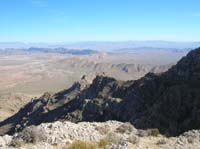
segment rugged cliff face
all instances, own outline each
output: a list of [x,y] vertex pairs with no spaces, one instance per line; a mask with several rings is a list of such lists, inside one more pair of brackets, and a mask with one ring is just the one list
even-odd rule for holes
[[119,81],[103,75],[96,77],[91,84],[88,84],[84,76],[81,81],[76,83],[70,88],[53,95],[46,93],[40,98],[32,101],[19,110],[19,112],[3,122],[0,123],[0,134],[10,133],[11,134],[16,131],[20,131],[25,127],[33,124],[37,125],[44,122],[50,122],[58,120],[68,120],[73,122],[86,121],[104,121],[111,120],[128,121],[132,123],[135,127],[144,129],[149,128],[160,128],[161,133],[172,136],[177,135],[191,129],[195,129],[200,127],[200,48],[190,52],[187,56],[182,58],[179,62],[168,71],[162,74],[148,74],[144,77],[136,81]]

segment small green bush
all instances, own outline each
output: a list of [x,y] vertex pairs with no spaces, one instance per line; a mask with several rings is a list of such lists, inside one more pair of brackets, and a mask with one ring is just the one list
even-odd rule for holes
[[158,136],[160,133],[159,129],[155,128],[151,129],[148,129],[147,131],[149,136]]
[[125,123],[121,125],[116,129],[117,134],[118,133],[131,133],[134,129],[134,127],[129,123]]
[[108,145],[109,145],[113,144],[106,138],[102,138],[104,139],[101,139],[98,145],[100,146],[98,147],[104,148]]
[[95,144],[90,142],[78,141],[78,140],[74,142],[66,149],[98,149],[98,146]]

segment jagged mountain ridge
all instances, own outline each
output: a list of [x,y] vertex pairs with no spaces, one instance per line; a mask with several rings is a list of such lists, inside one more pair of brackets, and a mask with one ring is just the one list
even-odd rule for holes
[[[128,121],[132,123],[135,127],[144,129],[149,128],[159,128],[162,133],[171,136],[177,135],[191,129],[199,128],[200,124],[199,108],[200,106],[200,47],[191,52],[185,57],[180,60],[177,65],[174,66],[166,72],[161,74],[157,74],[149,73],[142,78],[136,81],[118,81],[115,79],[101,75],[96,77],[91,84],[87,83],[84,77],[81,82],[77,82],[70,88],[53,95],[46,93],[41,98],[34,100],[26,105],[15,115],[0,123],[0,134],[8,133],[11,134],[22,129],[27,126],[35,124],[37,125],[44,122],[50,122],[58,120],[69,120],[73,122],[86,121],[104,121],[111,120]],[[10,129],[5,126],[11,125]]]

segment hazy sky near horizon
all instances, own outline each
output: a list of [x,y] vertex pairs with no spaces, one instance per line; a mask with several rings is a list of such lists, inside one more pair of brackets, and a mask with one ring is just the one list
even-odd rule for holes
[[113,41],[136,40],[159,40],[182,41],[200,41],[200,0],[0,0],[0,42],[14,42],[18,41],[23,42],[56,42],[79,41]]

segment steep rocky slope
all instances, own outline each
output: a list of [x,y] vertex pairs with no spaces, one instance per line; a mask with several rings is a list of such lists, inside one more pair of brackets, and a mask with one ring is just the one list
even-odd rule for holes
[[[52,53],[47,51],[47,53],[39,52],[22,53],[15,50],[10,50],[12,51],[9,55],[9,50],[4,50],[4,52],[0,54],[0,121],[4,120],[11,116],[19,110],[22,106],[30,101],[31,97],[40,97],[43,93],[47,91],[56,93],[64,88],[69,88],[73,83],[75,81],[80,80],[81,75],[87,74],[88,80],[92,81],[97,74],[104,72],[107,76],[111,76],[117,79],[122,80],[135,80],[139,78],[144,76],[147,72],[154,72],[154,73],[166,71],[178,60],[181,55],[184,55],[184,53],[178,54],[175,53],[175,59],[170,58],[169,54],[165,54],[166,57],[169,57],[164,63],[160,64],[157,58],[153,60],[153,64],[149,64],[149,62],[146,62],[147,58],[143,56],[139,56],[138,54],[119,54],[101,53],[85,55],[76,55]],[[38,51],[41,49],[33,49],[31,51]],[[140,61],[136,59],[142,59]],[[144,64],[142,62],[146,63]]]
[[0,93],[0,121],[1,121],[7,118],[17,112],[18,112],[19,109],[28,102],[27,99],[30,99],[34,96],[24,94],[16,93]]
[[86,121],[104,121],[111,120],[128,121],[132,123],[135,127],[144,129],[149,128],[158,128],[163,134],[172,136],[173,135],[178,135],[188,130],[199,128],[200,124],[199,110],[200,104],[200,48],[190,52],[190,53],[169,70],[162,74],[157,74],[149,73],[142,78],[136,81],[118,81],[112,78],[101,75],[96,77],[91,84],[88,84],[84,76],[80,82],[77,82],[70,88],[53,95],[46,93],[40,98],[32,101],[19,110],[19,112],[6,120],[0,123],[0,134],[10,133],[11,134],[22,129],[27,126],[34,124],[38,125],[44,122],[50,122],[58,120],[69,120],[73,122]]

